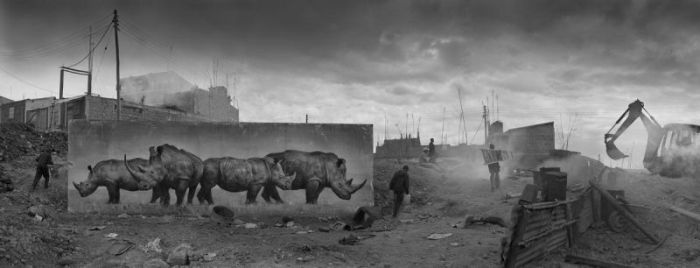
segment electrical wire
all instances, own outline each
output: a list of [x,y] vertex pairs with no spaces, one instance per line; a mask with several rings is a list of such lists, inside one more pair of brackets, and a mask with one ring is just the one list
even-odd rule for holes
[[55,94],[56,92],[39,86],[34,84],[30,82],[25,80],[17,75],[16,75],[12,73],[0,66],[0,70],[9,75],[17,80],[34,88],[47,92]]
[[99,46],[105,36],[109,31],[112,24],[111,21],[110,23],[107,27],[102,35],[94,46],[95,47],[91,47],[90,50],[86,56],[81,59],[81,60],[76,63],[66,67],[70,68],[73,67],[81,63],[85,60],[93,53],[95,48]]

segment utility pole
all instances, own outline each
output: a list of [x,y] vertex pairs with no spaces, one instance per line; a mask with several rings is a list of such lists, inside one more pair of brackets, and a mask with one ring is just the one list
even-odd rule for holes
[[485,136],[484,145],[488,145],[489,129],[489,123],[490,125],[489,118],[489,113],[488,109],[487,104],[484,104],[483,107],[483,113],[484,129],[485,127],[484,132]]
[[462,100],[461,89],[460,87],[457,88],[459,100],[461,113],[461,117],[464,134],[465,142],[468,146],[468,136],[466,127],[466,123],[464,115]]
[[307,113],[305,116],[305,123],[308,124],[308,123],[309,119],[308,121],[309,117]]
[[121,120],[121,104],[120,71],[119,49],[118,34],[118,16],[116,8],[114,11],[114,16],[112,21],[113,23],[115,38],[115,43],[116,65],[116,84],[117,104],[117,120]]
[[93,52],[92,32],[92,28],[90,25],[89,32],[90,32],[89,37],[89,48],[88,69],[88,82],[87,95],[91,97],[92,87],[92,77],[93,61],[92,50]]
[[445,136],[444,132],[445,122],[445,117],[446,109],[447,108],[443,107],[443,114],[442,123],[441,138],[441,142],[444,146],[445,142]]
[[388,126],[387,114],[385,110],[384,117],[384,131],[385,129],[384,134],[384,142],[386,141],[387,137],[387,124]]

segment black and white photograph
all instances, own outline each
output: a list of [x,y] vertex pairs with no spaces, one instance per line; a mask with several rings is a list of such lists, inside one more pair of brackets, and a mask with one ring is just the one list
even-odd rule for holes
[[700,116],[695,105],[700,99],[700,0],[356,0],[0,0],[0,267],[648,267],[700,267]]

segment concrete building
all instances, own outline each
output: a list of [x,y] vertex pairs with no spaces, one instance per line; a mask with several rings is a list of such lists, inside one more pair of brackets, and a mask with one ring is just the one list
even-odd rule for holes
[[377,145],[375,155],[376,158],[415,158],[419,157],[422,152],[423,147],[421,144],[420,137],[418,133],[418,137],[414,138],[410,136],[402,137],[398,139],[390,139],[384,140],[384,145]]
[[51,106],[56,99],[53,97],[48,97],[46,98],[32,99],[28,99],[4,103],[5,104],[0,104],[0,122],[7,122],[11,121],[22,122],[26,122],[31,115],[28,115],[29,111],[37,109],[45,108]]
[[[24,100],[10,103],[0,106],[0,111],[3,111],[3,122],[8,121],[24,122],[32,125],[39,130],[66,130],[71,119],[108,120],[117,120],[117,103],[116,99],[105,98],[97,96],[85,96],[63,99],[48,98],[33,100]],[[164,108],[148,106],[132,102],[122,101],[121,120],[155,121],[196,121],[211,122],[216,121],[205,116]]]
[[512,163],[510,163],[513,168],[524,168],[528,169],[536,167],[542,161],[550,157],[555,148],[555,141],[554,122],[550,122],[511,129],[503,132],[503,123],[497,120],[490,128],[489,143],[494,144],[497,149],[506,150],[512,152],[514,156]]
[[162,107],[207,117],[216,122],[239,122],[239,110],[232,105],[232,99],[226,88],[222,86],[212,87],[207,90],[199,88],[195,86],[174,72],[164,72],[130,77],[121,79],[122,97],[124,100],[151,106]]

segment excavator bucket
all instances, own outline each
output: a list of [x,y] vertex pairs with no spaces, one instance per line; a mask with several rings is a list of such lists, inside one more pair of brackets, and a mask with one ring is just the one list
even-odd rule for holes
[[612,141],[606,141],[605,144],[606,148],[606,152],[609,157],[614,160],[618,160],[629,156],[625,154],[618,149],[614,143],[614,141],[610,140]]

